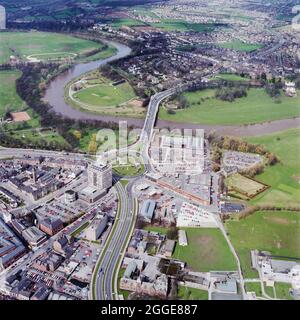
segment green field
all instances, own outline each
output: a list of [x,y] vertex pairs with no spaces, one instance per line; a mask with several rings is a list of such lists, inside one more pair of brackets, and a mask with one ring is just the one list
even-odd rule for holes
[[215,24],[211,23],[204,24],[200,23],[190,23],[180,20],[168,19],[164,19],[159,22],[153,23],[151,23],[151,26],[161,29],[165,31],[175,31],[186,32],[190,31],[201,32],[211,32],[215,30],[216,26]]
[[286,283],[283,283],[275,282],[275,285],[276,295],[278,299],[291,300],[293,300],[293,298],[290,294],[289,292],[291,288],[291,285]]
[[146,226],[142,229],[144,229],[148,231],[157,232],[161,234],[166,235],[168,231],[168,228],[155,226],[149,225]]
[[136,166],[134,165],[125,165],[113,166],[113,170],[117,175],[122,176],[136,176],[142,174],[144,171],[144,166],[145,165],[141,164]]
[[91,106],[95,106],[95,112],[102,107],[115,107],[128,101],[134,98],[135,94],[131,86],[127,82],[114,86],[107,82],[106,83],[95,85],[79,91],[72,96],[79,102],[77,103],[82,103],[87,104]]
[[230,176],[226,179],[226,185],[229,187],[229,193],[231,189],[235,191],[239,194],[248,198],[252,198],[253,197],[266,188],[266,186],[260,183],[259,182],[244,176],[238,173],[237,173]]
[[127,18],[118,18],[120,19],[116,19],[111,23],[110,24],[112,27],[120,29],[122,26],[134,27],[132,26],[142,26],[146,25],[142,22],[138,20]]
[[[116,130],[112,132],[103,130],[99,131],[98,129],[91,129],[87,130],[79,131],[79,136],[77,137],[79,141],[79,148],[81,151],[88,152],[91,142],[95,142],[96,148],[99,152],[104,152],[108,150],[114,149],[118,146],[119,140],[119,132]],[[128,145],[135,143],[138,137],[135,135],[130,135],[128,138]],[[75,135],[75,131],[79,130],[71,130],[69,131]]]
[[64,57],[69,56],[71,57],[75,55],[87,53],[93,50],[98,49],[103,47],[103,45],[92,41],[77,38],[63,34],[43,32],[4,32],[0,34],[0,41],[1,45],[0,54],[0,64],[8,62],[11,55],[13,55],[23,60],[26,60],[28,56],[35,57],[39,59],[45,59],[56,58],[60,56]]
[[228,271],[236,270],[237,268],[234,258],[220,230],[219,229],[199,228],[196,229],[192,228],[182,228],[187,232],[188,246],[179,246],[177,242],[173,256],[173,257],[186,262],[194,271],[200,271],[204,272],[221,270]]
[[182,286],[179,286],[178,291],[178,298],[181,300],[208,300],[208,292],[204,290],[193,288],[186,287]]
[[27,107],[26,103],[20,98],[16,91],[16,87],[15,83],[17,79],[21,76],[21,72],[19,71],[14,70],[10,70],[8,71],[0,71],[0,97],[1,95],[0,102],[0,118],[4,115],[6,111],[16,111],[21,110]]
[[254,249],[268,251],[272,254],[290,257],[296,257],[300,258],[300,214],[292,212],[269,212],[257,212],[240,221],[234,220],[227,221],[225,225],[231,240],[236,251],[239,256],[243,273],[246,278],[252,278],[257,277],[257,272],[251,268],[251,262],[250,251]]
[[252,201],[255,203],[261,203],[274,204],[280,206],[299,205],[300,193],[300,165],[299,161],[300,149],[300,128],[292,129],[274,134],[256,137],[249,137],[245,139],[252,143],[265,145],[266,149],[276,154],[279,158],[280,162],[274,166],[269,166],[265,168],[264,172],[256,177],[256,179],[271,186],[271,188],[258,196]]
[[9,135],[14,138],[19,139],[28,143],[28,144],[32,144],[34,145],[43,141],[46,143],[54,142],[57,145],[63,147],[68,145],[68,144],[63,137],[56,132],[55,131],[47,130],[40,132],[33,130],[29,129],[31,130],[22,130],[10,131]]
[[221,73],[211,78],[214,79],[219,79],[229,81],[239,81],[246,82],[250,81],[250,79],[246,77],[243,77],[237,74],[227,73]]
[[218,45],[221,47],[227,49],[244,52],[252,52],[262,48],[264,46],[260,44],[246,43],[245,43],[241,41],[237,40],[235,41],[230,42],[226,43],[222,43]]
[[261,283],[259,282],[246,282],[245,284],[245,288],[246,292],[255,292],[255,293],[257,297],[261,297],[262,296]]
[[165,108],[160,108],[159,114],[159,118],[163,120],[201,124],[224,125],[239,125],[256,123],[289,118],[300,116],[300,94],[295,98],[286,97],[282,92],[280,99],[281,103],[277,103],[261,88],[248,90],[248,96],[236,100],[232,102],[223,101],[215,98],[215,91],[212,89],[202,90],[194,92],[189,92],[184,94],[190,105],[187,109],[177,110],[175,114],[169,114]]

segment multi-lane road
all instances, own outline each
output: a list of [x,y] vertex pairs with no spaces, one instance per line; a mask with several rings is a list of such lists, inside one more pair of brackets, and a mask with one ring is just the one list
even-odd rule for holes
[[132,193],[132,189],[138,177],[128,182],[125,186],[120,182],[116,182],[115,186],[118,196],[119,206],[115,222],[109,237],[97,264],[94,275],[93,275],[91,288],[92,290],[92,298],[99,300],[110,300],[117,298],[116,293],[114,290],[114,280],[117,276],[118,266],[125,252],[127,243],[133,229],[135,222],[137,208],[134,204],[135,200]]

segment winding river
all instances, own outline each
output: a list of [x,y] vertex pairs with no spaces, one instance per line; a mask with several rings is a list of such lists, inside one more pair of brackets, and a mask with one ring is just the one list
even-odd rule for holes
[[[54,79],[48,87],[45,93],[44,100],[50,104],[55,112],[62,115],[62,116],[79,120],[99,120],[107,122],[113,122],[117,123],[121,120],[127,121],[128,126],[142,127],[144,122],[143,119],[124,117],[119,117],[89,113],[73,108],[65,102],[64,95],[64,89],[67,84],[75,78],[85,73],[93,70],[105,64],[122,58],[128,56],[131,52],[130,48],[120,43],[109,41],[102,41],[117,48],[117,52],[115,55],[105,59],[84,63],[80,63]],[[198,124],[182,123],[160,120],[157,121],[157,127],[162,128],[168,128],[172,129],[177,128],[202,128],[209,131],[214,130],[220,134],[223,134],[239,136],[251,136],[268,134],[300,126],[300,118],[295,118],[291,119],[286,119],[252,125],[240,126],[205,125]]]

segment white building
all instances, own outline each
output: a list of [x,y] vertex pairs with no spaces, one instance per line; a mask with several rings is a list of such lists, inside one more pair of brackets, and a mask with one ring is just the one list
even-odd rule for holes
[[105,190],[109,189],[112,185],[112,168],[110,165],[106,164],[105,165],[94,163],[95,164],[90,164],[87,171],[88,175],[88,185],[98,189],[99,190]]
[[198,174],[203,172],[204,162],[204,133],[202,129],[196,136],[192,135],[191,132],[181,135],[161,135],[156,134],[151,142],[150,157],[152,163],[158,172],[171,174],[178,173]]
[[211,228],[217,227],[217,224],[212,214],[206,210],[200,207],[187,202],[183,202],[179,214],[177,218],[177,227],[213,227]]
[[178,231],[178,235],[179,245],[182,246],[187,246],[188,244],[186,233],[186,231],[184,230],[180,230]]
[[291,283],[295,285],[300,287],[299,281],[300,277],[300,264],[294,261],[270,259],[266,257],[261,259],[260,264],[262,275],[263,282],[264,281],[280,282]]
[[105,229],[107,225],[108,221],[108,216],[106,215],[101,215],[95,219],[90,226],[86,229],[85,234],[86,239],[90,240],[91,241],[96,241],[101,235]]
[[6,29],[6,11],[4,7],[0,5],[0,30],[2,30]]

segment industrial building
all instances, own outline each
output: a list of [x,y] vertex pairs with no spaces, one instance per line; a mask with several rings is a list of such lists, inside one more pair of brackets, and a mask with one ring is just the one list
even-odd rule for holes
[[140,214],[145,221],[151,223],[152,219],[153,219],[154,213],[156,206],[156,202],[152,200],[146,200],[143,204],[141,209]]

